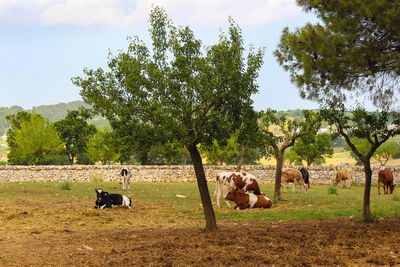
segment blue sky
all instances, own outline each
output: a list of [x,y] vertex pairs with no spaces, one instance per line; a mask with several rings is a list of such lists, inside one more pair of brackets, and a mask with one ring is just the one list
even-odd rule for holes
[[128,47],[126,37],[136,35],[141,39],[148,43],[148,17],[152,4],[164,7],[175,25],[189,25],[197,37],[201,39],[204,45],[216,43],[220,29],[226,30],[229,15],[241,26],[247,48],[250,43],[257,47],[266,47],[266,53],[258,81],[261,91],[253,97],[255,108],[260,111],[269,108],[280,110],[314,108],[318,108],[317,104],[300,98],[297,89],[289,80],[289,74],[282,69],[272,55],[278,44],[282,29],[287,25],[292,30],[309,22],[317,22],[316,18],[310,14],[306,14],[295,4],[295,0],[169,0],[0,0],[0,107],[21,106],[27,110],[35,106],[80,100],[79,89],[70,82],[72,77],[81,76],[83,68],[106,67],[108,51],[115,53]]

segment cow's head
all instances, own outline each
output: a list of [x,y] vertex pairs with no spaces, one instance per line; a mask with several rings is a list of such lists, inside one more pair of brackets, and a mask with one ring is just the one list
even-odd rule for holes
[[241,189],[239,189],[231,188],[228,193],[226,197],[224,198],[228,200],[235,201],[239,196],[247,194]]
[[105,192],[100,188],[96,189],[95,188],[96,195],[97,193],[96,206],[100,206],[102,204],[104,197],[108,195],[108,192]]

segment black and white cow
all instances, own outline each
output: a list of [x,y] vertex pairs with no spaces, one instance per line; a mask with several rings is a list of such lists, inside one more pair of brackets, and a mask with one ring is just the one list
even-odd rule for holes
[[122,168],[120,175],[121,173],[122,186],[122,190],[126,190],[126,186],[130,191],[130,179],[132,176],[131,171],[126,167]]
[[108,208],[112,208],[112,206],[125,206],[129,208],[130,210],[131,206],[131,199],[124,195],[120,194],[108,194],[110,193],[104,191],[100,188],[94,190],[97,194],[97,199],[95,203],[95,207],[93,208],[101,209]]

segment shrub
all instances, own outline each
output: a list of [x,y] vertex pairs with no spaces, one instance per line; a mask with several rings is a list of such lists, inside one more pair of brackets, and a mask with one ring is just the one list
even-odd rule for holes
[[67,181],[63,182],[60,184],[60,189],[63,190],[71,190],[72,184],[71,182]]
[[333,194],[338,195],[338,189],[336,187],[332,186],[331,186],[329,187],[328,188],[328,195],[332,195]]

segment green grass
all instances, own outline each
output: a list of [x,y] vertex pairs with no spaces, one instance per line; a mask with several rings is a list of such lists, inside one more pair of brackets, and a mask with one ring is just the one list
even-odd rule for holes
[[[174,215],[167,220],[171,224],[179,220],[200,220],[204,217],[197,185],[195,182],[177,183],[158,183],[136,182],[131,184],[131,191],[122,192],[120,184],[112,182],[95,181],[97,182],[70,182],[70,190],[63,189],[63,182],[33,182],[11,183],[0,183],[0,201],[14,201],[25,199],[32,201],[65,200],[73,200],[77,201],[88,200],[84,203],[94,203],[96,195],[94,189],[99,187],[110,193],[122,193],[131,197],[134,201],[153,206],[158,210],[158,214]],[[217,219],[230,221],[251,220],[317,220],[348,217],[362,218],[362,212],[364,185],[355,185],[350,189],[337,187],[338,194],[328,194],[330,185],[313,185],[306,195],[298,189],[297,193],[290,192],[282,193],[283,198],[288,201],[274,202],[272,208],[263,210],[257,209],[238,211],[227,208],[225,201],[221,198],[221,208],[216,208],[215,201],[212,195],[214,191],[215,183],[208,184]],[[373,217],[391,217],[400,216],[399,204],[400,190],[395,190],[393,195],[378,195],[376,185],[371,187],[371,213]],[[272,200],[273,192],[273,185],[262,184],[260,189]],[[176,194],[185,195],[187,198],[176,198]],[[91,210],[93,205],[81,208]]]

